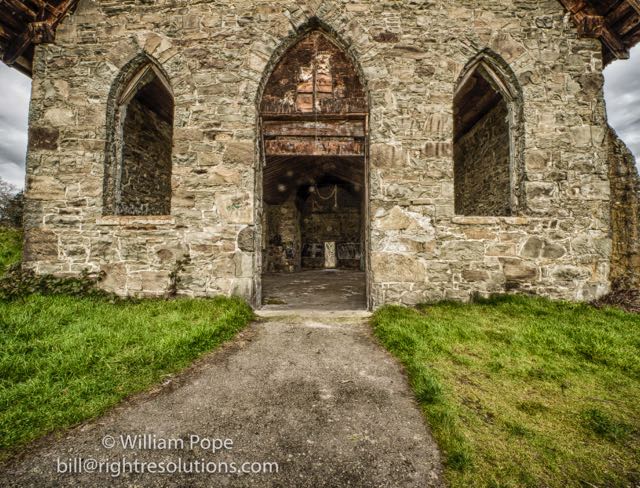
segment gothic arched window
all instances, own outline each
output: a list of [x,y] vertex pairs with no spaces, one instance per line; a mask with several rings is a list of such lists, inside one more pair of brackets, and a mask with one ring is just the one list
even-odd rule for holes
[[138,216],[169,215],[171,208],[171,187],[174,103],[171,87],[158,67],[149,60],[127,74],[121,75],[122,80],[114,91],[109,110],[107,156],[105,171],[104,215]]
[[485,51],[467,65],[458,83],[454,98],[454,166],[455,210],[458,215],[506,216],[515,214],[521,202],[519,198],[523,141],[522,120],[522,96],[515,76],[506,63],[495,54]]

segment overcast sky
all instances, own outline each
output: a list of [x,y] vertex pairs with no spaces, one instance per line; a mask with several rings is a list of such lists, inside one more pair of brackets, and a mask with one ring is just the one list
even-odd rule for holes
[[634,153],[636,157],[636,162],[640,164],[640,44],[631,50],[631,58],[627,60],[621,60],[611,63],[605,70],[605,95],[609,122]]
[[21,188],[24,186],[24,175],[25,157],[27,142],[27,127],[31,80],[17,71],[8,67],[0,62],[0,177]]
[[[30,90],[30,79],[0,62],[0,177],[20,188],[24,187],[24,171],[27,140],[27,127]],[[635,154],[640,163],[640,44],[631,51],[631,59],[612,63],[605,71],[605,94],[610,123]]]

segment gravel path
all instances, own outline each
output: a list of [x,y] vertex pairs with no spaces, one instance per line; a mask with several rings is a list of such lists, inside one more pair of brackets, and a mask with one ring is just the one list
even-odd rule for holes
[[[439,453],[409,389],[401,368],[374,340],[363,314],[326,314],[298,313],[283,317],[272,314],[251,325],[231,343],[200,361],[197,365],[154,392],[138,396],[114,409],[105,417],[30,446],[27,453],[0,468],[0,486],[41,487],[57,486],[200,487],[421,487],[442,486]],[[180,461],[187,470],[233,469],[241,469],[243,463],[278,463],[278,472],[255,474],[125,474],[115,477],[108,473],[59,474],[57,470],[91,468],[94,459],[114,473],[128,462],[128,469],[142,469],[142,463],[157,463],[156,470],[173,470]],[[146,434],[147,449],[122,445],[127,435]],[[273,465],[257,464],[247,469],[273,471]]]

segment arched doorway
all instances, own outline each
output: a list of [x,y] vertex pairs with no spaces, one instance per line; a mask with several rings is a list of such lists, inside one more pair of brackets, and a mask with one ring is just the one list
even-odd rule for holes
[[320,29],[313,29],[284,53],[274,68],[264,88],[260,108],[261,140],[263,157],[262,182],[262,284],[263,304],[278,305],[288,308],[302,307],[344,309],[366,307],[366,275],[367,208],[366,157],[368,126],[368,106],[364,88],[355,66],[344,51]]

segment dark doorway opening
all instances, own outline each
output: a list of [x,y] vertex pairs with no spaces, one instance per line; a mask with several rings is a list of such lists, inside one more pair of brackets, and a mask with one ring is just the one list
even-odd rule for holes
[[366,307],[366,169],[367,105],[363,89],[354,66],[341,49],[319,30],[313,30],[287,51],[276,66],[265,88],[261,108],[262,138],[264,155],[263,182],[263,246],[262,250],[263,286],[263,304],[288,308],[314,308],[349,309]]

